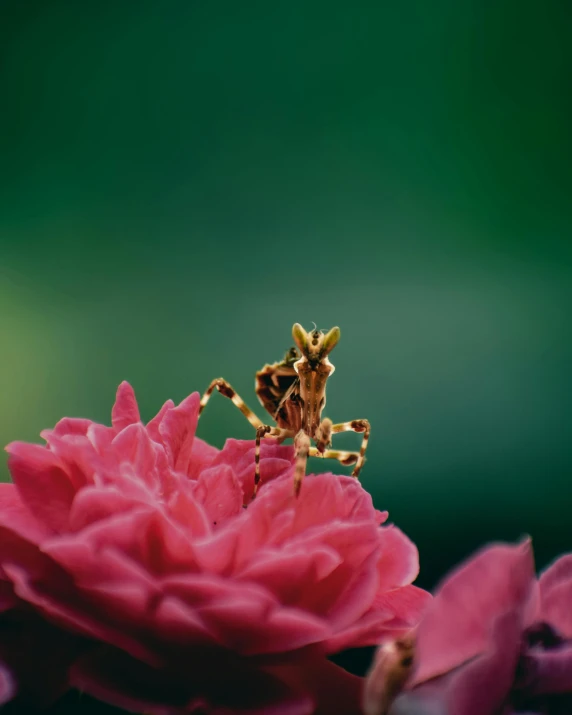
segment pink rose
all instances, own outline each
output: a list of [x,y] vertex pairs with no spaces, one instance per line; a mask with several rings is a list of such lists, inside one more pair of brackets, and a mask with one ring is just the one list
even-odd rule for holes
[[404,690],[389,708],[392,698],[387,695],[399,669],[403,647],[381,646],[363,692],[366,715],[377,715],[388,711],[393,715],[535,715],[561,715],[572,712],[572,555],[563,556],[537,580],[534,574],[534,563],[530,541],[515,545],[493,545],[481,551],[446,578],[425,613],[410,644],[413,668],[401,684]]
[[125,382],[119,387],[110,428],[84,419],[64,419],[42,434],[47,446],[13,442],[7,449],[14,484],[0,484],[0,569],[18,597],[51,623],[95,643],[70,670],[71,683],[116,704],[157,712],[235,712],[237,701],[244,712],[308,713],[331,708],[331,697],[356,704],[359,680],[325,660],[328,654],[398,636],[415,625],[429,595],[411,584],[418,571],[417,548],[394,526],[379,526],[388,516],[375,510],[370,497],[355,479],[329,474],[307,476],[299,499],[292,494],[293,447],[263,442],[261,456],[261,488],[253,502],[254,443],[229,440],[221,452],[195,437],[200,396],[193,394],[176,407],[169,400],[154,419],[143,426],[132,388]]

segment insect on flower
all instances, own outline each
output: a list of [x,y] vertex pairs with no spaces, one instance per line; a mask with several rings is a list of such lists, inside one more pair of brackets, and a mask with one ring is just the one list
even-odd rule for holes
[[[258,399],[277,425],[264,424],[245,403],[227,381],[222,378],[213,380],[201,398],[200,415],[214,390],[229,398],[256,430],[255,467],[253,499],[256,494],[260,480],[260,442],[265,437],[276,438],[280,442],[293,437],[296,454],[294,475],[295,496],[299,494],[309,455],[337,459],[342,465],[356,464],[351,475],[357,478],[363,465],[370,432],[370,423],[363,419],[334,424],[329,418],[322,419],[322,413],[326,403],[326,385],[328,377],[334,372],[334,366],[327,357],[340,339],[340,330],[337,326],[325,333],[318,329],[308,332],[297,322],[291,330],[296,347],[292,347],[281,362],[266,365],[255,375],[255,389]],[[363,434],[360,452],[339,451],[331,449],[331,438],[334,434],[349,431]],[[313,439],[316,447],[310,446]]]

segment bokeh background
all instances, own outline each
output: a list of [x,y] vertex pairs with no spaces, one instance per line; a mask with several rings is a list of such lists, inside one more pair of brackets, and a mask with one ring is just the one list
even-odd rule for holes
[[[421,548],[420,584],[429,588],[456,562],[482,542],[533,535],[539,568],[572,546],[572,376],[572,244],[572,116],[569,6],[564,2],[448,0],[326,2],[150,0],[125,1],[3,0],[0,12],[0,441],[39,440],[38,432],[68,414],[107,422],[117,385],[125,378],[135,386],[146,419],[169,397],[178,400],[223,375],[261,415],[253,390],[254,370],[281,357],[291,343],[291,324],[340,325],[343,337],[331,358],[337,369],[329,384],[327,414],[336,421],[368,417],[373,431],[362,483]],[[216,395],[200,423],[200,435],[220,446],[228,436],[250,438],[251,428],[228,402]],[[357,436],[344,435],[337,444],[357,444]]]

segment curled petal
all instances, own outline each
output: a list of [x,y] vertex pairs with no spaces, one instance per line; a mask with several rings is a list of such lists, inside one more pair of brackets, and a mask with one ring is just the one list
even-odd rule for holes
[[68,435],[77,435],[84,436],[87,434],[89,427],[93,424],[91,420],[82,418],[71,418],[65,417],[56,424],[53,430],[54,433],[59,436]]

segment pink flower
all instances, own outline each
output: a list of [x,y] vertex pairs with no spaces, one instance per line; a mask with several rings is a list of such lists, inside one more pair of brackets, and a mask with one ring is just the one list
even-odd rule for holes
[[47,446],[13,443],[7,447],[13,484],[0,485],[0,570],[13,586],[15,594],[53,624],[97,643],[71,668],[71,683],[119,705],[161,712],[226,712],[238,702],[245,713],[263,705],[264,712],[305,713],[329,705],[324,679],[337,683],[332,692],[339,702],[356,702],[359,680],[327,662],[325,657],[342,649],[372,644],[408,631],[416,623],[429,595],[411,584],[418,571],[417,548],[394,526],[379,527],[388,515],[374,510],[370,497],[354,478],[325,474],[307,477],[299,500],[292,493],[293,447],[264,442],[261,455],[262,486],[253,502],[254,443],[229,440],[221,452],[195,437],[200,396],[193,394],[176,407],[169,400],[154,419],[143,426],[132,388],[124,382],[118,391],[110,428],[84,419],[64,419],[42,434]]
[[[422,619],[411,644],[413,670],[402,679],[406,691],[397,698],[389,711],[393,715],[511,715],[515,713],[563,714],[572,712],[572,555],[562,557],[536,581],[531,544],[527,541],[516,546],[496,545],[484,549],[450,575],[440,587]],[[364,693],[365,713],[371,715],[386,712],[395,692],[389,693],[397,673],[405,673],[399,666],[399,648],[385,645],[380,649],[367,681]]]

